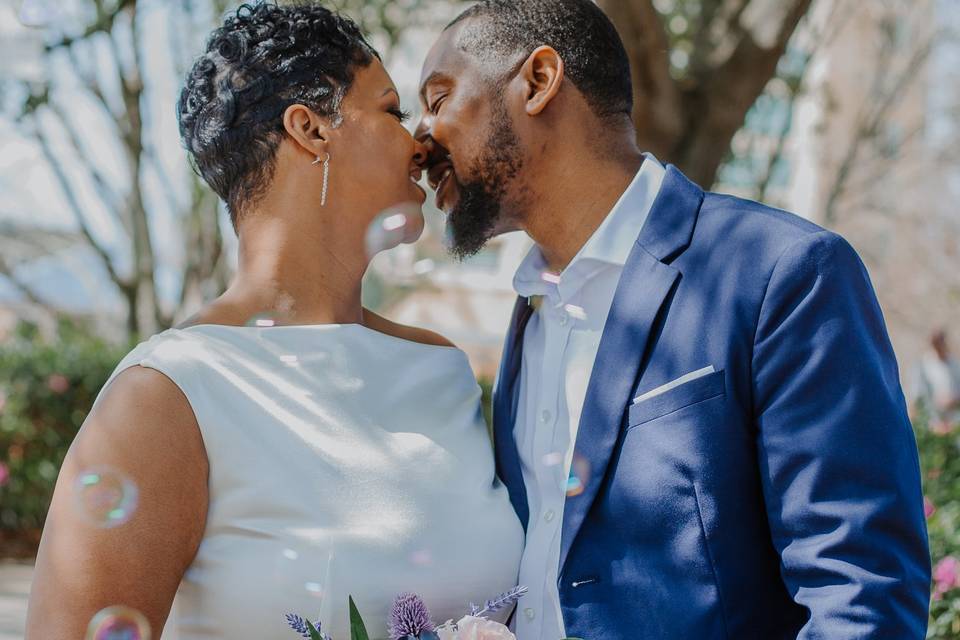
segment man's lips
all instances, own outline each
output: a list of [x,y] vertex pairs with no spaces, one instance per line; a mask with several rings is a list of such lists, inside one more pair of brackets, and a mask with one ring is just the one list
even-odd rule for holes
[[436,190],[436,205],[442,210],[444,209],[447,196],[451,190],[451,184],[456,182],[455,176],[451,168],[441,179]]
[[445,161],[431,167],[428,173],[428,182],[431,188],[435,191],[437,198],[437,205],[441,206],[443,195],[449,184],[453,181],[454,173],[452,163]]

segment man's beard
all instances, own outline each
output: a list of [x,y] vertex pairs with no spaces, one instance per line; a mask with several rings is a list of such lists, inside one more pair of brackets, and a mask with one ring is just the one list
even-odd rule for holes
[[[523,163],[520,142],[514,131],[504,104],[500,99],[491,122],[492,133],[487,144],[477,159],[470,174],[477,177],[468,182],[458,182],[458,200],[448,216],[447,225],[450,252],[458,259],[463,260],[477,254],[492,237],[498,233],[498,224],[503,216],[507,189],[518,175]],[[452,178],[458,178],[455,171]]]

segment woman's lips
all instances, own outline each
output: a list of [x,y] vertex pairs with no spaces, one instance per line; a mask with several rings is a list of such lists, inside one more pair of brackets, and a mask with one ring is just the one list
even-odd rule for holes
[[421,194],[420,199],[421,205],[426,199],[427,195],[425,190],[418,182],[415,178],[411,177],[411,182],[413,185],[419,192]]

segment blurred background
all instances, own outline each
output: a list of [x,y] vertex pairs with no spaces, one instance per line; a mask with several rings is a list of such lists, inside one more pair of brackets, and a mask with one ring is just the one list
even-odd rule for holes
[[[841,233],[857,248],[869,268],[896,350],[920,445],[936,575],[930,638],[960,638],[960,464],[957,449],[960,408],[960,364],[949,346],[960,331],[960,0],[599,0],[622,34],[632,63],[640,147],[677,166],[702,186],[778,205]],[[180,322],[228,285],[235,260],[236,241],[222,204],[191,170],[178,138],[174,105],[184,75],[214,24],[239,3],[222,0],[0,0],[0,504],[0,557],[21,559],[0,565],[0,639],[20,637],[30,566],[60,462],[102,383],[132,343]],[[437,330],[466,350],[477,374],[487,386],[495,372],[513,299],[512,273],[530,246],[524,235],[502,236],[465,264],[450,262],[443,249],[443,217],[428,203],[428,229],[422,241],[377,256],[366,278],[365,303],[392,319]],[[419,65],[437,34],[467,3],[450,0],[329,0],[365,28],[396,82],[405,106],[416,114]]]

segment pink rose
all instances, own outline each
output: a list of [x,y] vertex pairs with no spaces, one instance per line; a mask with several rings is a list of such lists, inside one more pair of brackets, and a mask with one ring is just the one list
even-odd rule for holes
[[436,630],[441,640],[516,640],[514,634],[504,625],[481,617],[465,616],[458,623],[455,631],[448,625],[442,626]]
[[9,477],[9,471],[7,467],[4,463],[0,462],[0,487],[5,485]]
[[941,595],[954,588],[960,586],[960,560],[952,556],[946,556],[937,563],[934,569],[933,576],[935,587],[935,594]]
[[61,394],[67,391],[70,386],[69,380],[61,374],[52,374],[47,380],[47,385],[50,390],[57,394]]
[[936,511],[936,507],[930,499],[924,496],[923,503],[924,501],[924,512],[926,518],[930,518]]

